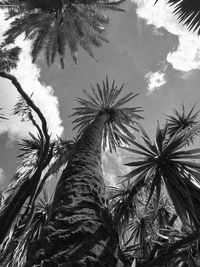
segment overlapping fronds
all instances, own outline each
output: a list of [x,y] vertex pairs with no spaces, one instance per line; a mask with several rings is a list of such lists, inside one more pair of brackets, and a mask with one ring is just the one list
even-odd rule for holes
[[[124,143],[128,144],[128,141],[126,140],[126,136],[132,136],[131,131],[136,130],[135,126],[136,120],[143,119],[138,113],[143,110],[139,107],[122,107],[138,95],[136,94],[130,93],[118,100],[117,99],[123,89],[124,85],[118,88],[114,81],[110,85],[107,77],[105,81],[102,82],[102,87],[98,82],[95,89],[91,84],[92,95],[85,90],[82,90],[88,99],[77,98],[76,102],[77,101],[80,107],[74,108],[74,113],[70,116],[77,116],[79,117],[72,122],[77,125],[73,129],[79,128],[79,134],[81,134],[86,128],[95,118],[99,114],[106,114],[108,118],[104,128],[103,139],[103,149],[105,149],[108,145],[111,151],[124,142]],[[121,136],[120,133],[124,133],[124,136]]]
[[[190,129],[199,123],[198,116],[200,111],[194,112],[193,113],[195,106],[193,106],[191,110],[187,113],[186,113],[184,105],[182,105],[182,113],[178,112],[175,108],[174,111],[174,115],[168,115],[167,118],[167,133],[169,136],[169,138],[171,138],[176,134],[187,128],[188,130]],[[192,142],[194,141],[194,137],[193,135],[190,141]],[[200,133],[199,132],[198,130],[196,134]]]
[[1,266],[7,266],[12,267],[21,266],[21,267],[25,265],[26,259],[27,249],[31,242],[38,239],[40,235],[42,227],[46,221],[48,216],[49,208],[52,200],[52,196],[49,196],[44,189],[41,195],[41,197],[36,201],[34,209],[31,214],[26,215],[25,217],[21,216],[18,220],[13,229],[7,237],[7,239],[1,251],[0,262]]
[[191,228],[187,227],[186,226],[180,229],[168,226],[167,228],[159,230],[157,239],[154,242],[154,247],[152,248],[151,255],[146,260],[142,262],[142,266],[144,267],[165,266],[169,267],[174,266],[189,266],[198,267],[200,262],[199,249],[199,234],[196,230],[195,232],[191,231]]
[[42,142],[40,136],[35,137],[32,133],[28,133],[30,137],[26,139],[22,139],[19,143],[20,149],[20,153],[18,156],[19,159],[20,157],[20,164],[17,170],[17,172],[20,174],[17,176],[20,176],[27,171],[33,170],[33,169],[37,167],[37,163],[38,163],[40,156],[41,151],[42,153]]
[[[6,38],[5,40],[6,44],[13,43],[16,38],[23,33],[27,39],[33,40],[32,47],[32,57],[34,62],[41,53],[45,56],[48,65],[54,62],[58,54],[62,68],[64,68],[64,58],[67,45],[75,62],[77,62],[77,55],[79,47],[83,48],[90,56],[94,58],[92,47],[101,47],[104,42],[109,42],[105,37],[105,27],[109,22],[109,18],[104,14],[102,12],[107,9],[121,11],[123,10],[119,6],[124,0],[113,1],[107,0],[85,1],[51,1],[52,5],[47,1],[19,1],[17,8],[10,10],[10,8],[8,17],[13,19],[12,20],[10,27],[5,33]],[[12,1],[6,1],[5,5],[9,3],[12,5]],[[3,0],[0,6],[3,6]]]
[[[136,199],[132,199],[132,201],[128,207],[123,204],[126,203],[126,199],[129,192],[129,186],[122,183],[120,187],[109,187],[107,188],[108,192],[108,198],[110,210],[112,214],[113,220],[114,225],[119,235],[121,242],[124,240],[124,236],[126,232],[126,228],[131,220],[135,217],[136,211],[136,207],[138,203]],[[123,216],[120,216],[122,210],[124,211]]]
[[162,182],[164,184],[171,199],[178,215],[179,215],[183,222],[187,223],[191,222],[197,227],[199,227],[200,219],[200,211],[199,207],[200,203],[200,178],[199,174],[200,166],[199,160],[200,156],[200,148],[184,150],[184,148],[188,141],[200,128],[200,124],[198,124],[188,131],[187,129],[175,135],[166,142],[166,132],[162,132],[158,123],[156,134],[156,139],[153,144],[150,139],[142,127],[141,128],[142,137],[145,145],[140,144],[132,139],[128,140],[137,148],[128,148],[124,147],[124,149],[132,153],[138,158],[131,162],[124,164],[134,168],[125,176],[125,180],[130,182],[130,191],[129,195],[133,194],[134,191],[143,184],[148,183],[150,184],[149,194],[147,204],[147,206],[155,191],[155,209],[157,209],[161,190]]
[[52,155],[52,159],[49,164],[47,168],[46,172],[40,182],[38,186],[37,190],[35,194],[34,199],[36,199],[41,192],[43,188],[45,183],[50,176],[55,176],[60,172],[61,172],[68,162],[71,156],[76,140],[64,140],[60,138],[56,138],[58,139],[54,140],[54,146]]
[[[197,31],[198,35],[200,34],[200,2],[197,0],[169,0],[167,1],[169,5],[174,6],[174,10],[173,13],[177,15],[180,22],[184,22],[182,23],[187,26],[189,30],[193,31]],[[157,4],[158,0],[156,0],[155,4],[156,2]]]
[[10,72],[10,70],[15,68],[17,67],[17,63],[19,59],[19,55],[21,51],[22,50],[18,47],[16,47],[9,49],[3,48],[4,44],[3,43],[0,47],[0,71],[3,71]]
[[[163,229],[168,229],[173,226],[175,220],[177,216],[173,214],[173,209],[167,205],[169,201],[165,198],[165,194],[162,194],[157,211],[155,209],[155,203],[156,199],[152,198],[148,207],[146,206],[146,202],[148,199],[147,188],[148,190],[148,185],[141,189],[139,193],[135,196],[133,201],[135,204],[134,213],[134,217],[130,218],[129,221],[128,226],[125,227],[124,232],[124,238],[120,242],[120,246],[124,254],[131,262],[135,261],[144,262],[148,262],[155,254],[159,253],[159,250],[163,248],[161,244],[163,240],[166,241],[161,235],[163,233]],[[141,266],[145,266],[142,263]],[[162,221],[162,224],[159,222]]]
[[151,222],[151,216],[148,212],[143,214],[143,216],[136,218],[130,222],[127,231],[129,231],[129,237],[123,246],[123,250],[125,254],[129,254],[131,253],[133,258],[140,259],[140,260],[145,258],[149,255],[150,249],[149,234],[150,236],[151,229],[150,229],[152,225]]
[[[25,99],[20,96],[19,95],[17,103],[15,105],[12,110],[14,116],[15,115],[19,115],[21,117],[21,121],[29,121],[32,116],[32,111],[30,107],[25,100]],[[30,97],[31,98],[32,94]]]
[[[30,201],[34,196],[36,190],[38,186],[42,173],[49,163],[52,157],[53,144],[50,144],[50,137],[48,133],[47,127],[47,123],[45,118],[39,109],[25,92],[16,78],[12,75],[3,71],[0,71],[0,76],[10,80],[16,88],[19,93],[24,100],[20,101],[18,106],[16,108],[16,113],[26,115],[28,114],[28,118],[38,130],[38,137],[34,137],[28,142],[24,142],[25,148],[25,152],[29,152],[28,158],[29,166],[22,166],[22,170],[18,171],[13,182],[10,184],[4,193],[5,199],[0,211],[0,244],[4,240],[11,229],[14,222],[17,218],[23,208],[26,201]],[[35,153],[40,155],[38,155],[37,164],[32,165],[29,161],[30,161],[30,155]],[[40,120],[41,126],[35,121],[31,112],[30,108],[35,112]],[[37,143],[36,148],[33,152],[30,148],[35,147],[35,145]],[[22,108],[22,113],[20,112],[20,108]],[[31,143],[35,144],[30,146]],[[39,148],[39,153],[37,151]]]

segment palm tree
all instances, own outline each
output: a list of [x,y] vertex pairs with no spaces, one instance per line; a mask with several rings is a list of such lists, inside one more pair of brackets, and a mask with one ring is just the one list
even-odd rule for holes
[[50,196],[44,188],[39,197],[35,203],[31,216],[23,217],[23,213],[18,217],[16,222],[12,228],[4,243],[2,250],[1,249],[0,264],[3,266],[15,267],[16,266],[24,266],[26,259],[27,248],[29,244],[30,240],[36,240],[40,234],[42,227],[46,221],[48,217],[48,213],[51,201],[52,201],[52,196]]
[[[197,111],[194,113],[195,106],[194,105],[188,113],[186,113],[184,104],[183,106],[182,104],[182,111],[181,113],[174,108],[173,113],[175,114],[171,115],[168,115],[167,118],[167,133],[169,137],[170,138],[171,138],[176,134],[187,128],[188,130],[190,129],[199,123],[198,116],[200,111]],[[194,142],[194,137],[192,137],[191,142]],[[199,134],[199,131],[196,133]]]
[[[80,116],[73,121],[79,128],[79,138],[74,148],[66,168],[63,172],[57,186],[50,211],[48,222],[45,226],[38,241],[31,243],[27,257],[27,266],[43,263],[46,266],[57,266],[61,265],[72,266],[121,266],[118,256],[119,245],[118,240],[118,236],[113,226],[111,215],[106,204],[105,185],[102,175],[101,164],[101,146],[103,141],[103,147],[109,146],[112,149],[116,149],[116,145],[126,141],[126,136],[130,135],[136,120],[143,118],[137,113],[142,110],[138,107],[131,108],[121,107],[136,96],[132,92],[117,101],[116,99],[122,90],[123,86],[119,88],[113,83],[109,86],[108,77],[101,87],[97,82],[97,90],[91,85],[93,95],[84,91],[88,98],[87,100],[78,97],[77,101],[81,106],[75,109],[74,116]],[[125,137],[121,137],[120,132],[124,133]]]
[[79,46],[83,48],[90,56],[94,58],[92,47],[101,47],[103,42],[109,42],[105,37],[105,26],[109,23],[109,19],[106,15],[102,14],[102,11],[107,10],[113,10],[122,11],[122,9],[117,6],[125,0],[112,1],[106,0],[99,0],[93,1],[89,0],[73,1],[66,1],[62,0],[58,1],[52,0],[51,2],[47,1],[26,0],[17,2],[12,7],[12,0],[5,1],[0,1],[0,8],[8,7],[9,14],[8,18],[12,18],[10,29],[6,31],[4,35],[6,36],[5,43],[8,44],[13,43],[16,38],[23,33],[27,39],[34,40],[32,44],[32,57],[34,62],[42,52],[49,66],[53,62],[58,54],[62,68],[64,68],[64,58],[66,46],[67,45],[76,64]]
[[[199,123],[191,128],[187,127],[181,131],[175,131],[175,134],[169,138],[171,131],[168,131],[166,126],[164,130],[157,124],[156,139],[154,144],[150,139],[142,127],[140,126],[142,137],[144,144],[141,144],[132,139],[126,138],[136,147],[132,148],[124,147],[124,149],[134,155],[135,160],[125,164],[133,168],[124,178],[123,183],[128,183],[129,188],[123,196],[124,200],[122,205],[123,209],[119,208],[120,212],[118,212],[117,223],[123,218],[125,211],[131,207],[133,199],[146,188],[145,194],[146,200],[141,202],[145,204],[143,224],[138,224],[137,227],[145,226],[144,223],[151,213],[147,212],[153,201],[153,214],[152,218],[157,218],[158,225],[163,225],[159,230],[160,237],[156,234],[153,243],[148,243],[150,247],[149,252],[143,254],[136,266],[150,267],[157,266],[163,266],[165,261],[165,266],[174,266],[182,262],[199,262],[198,253],[195,249],[195,242],[199,242],[199,236],[198,231],[200,224],[200,209],[199,211],[200,199],[199,174],[200,166],[199,162],[200,152],[200,148],[190,149],[186,149],[186,145],[200,129]],[[176,231],[172,229],[172,225],[176,216],[162,211],[166,215],[165,221],[158,219],[159,212],[160,199],[163,195],[163,192],[167,192],[178,216],[179,216],[184,225],[189,227],[190,231],[186,234],[180,230],[178,236]],[[133,223],[132,237],[129,241],[135,242],[134,240],[136,233],[135,219],[128,221]],[[141,242],[143,244],[151,239],[150,230],[146,234],[147,238]],[[186,254],[186,248],[188,249],[187,254],[187,260],[182,257]],[[163,231],[164,224],[168,227]],[[136,250],[132,243],[132,249]],[[144,235],[145,231],[140,233]],[[139,240],[137,243],[141,246]],[[138,238],[141,235],[137,234]],[[148,216],[146,217],[146,211]],[[192,248],[192,254],[190,253]]]
[[[191,1],[185,0],[169,0],[167,1],[169,5],[174,6],[174,10],[173,13],[175,13],[177,15],[180,22],[184,22],[182,23],[187,26],[189,30],[193,31],[197,31],[198,35],[200,34],[200,4],[198,0],[189,0]],[[156,3],[160,0],[156,0],[155,3]]]

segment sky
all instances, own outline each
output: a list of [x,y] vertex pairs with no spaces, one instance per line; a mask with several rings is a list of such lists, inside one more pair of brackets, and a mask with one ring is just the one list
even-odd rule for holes
[[[72,125],[72,118],[68,117],[75,106],[75,98],[83,96],[82,89],[89,89],[89,84],[103,81],[107,74],[110,81],[115,80],[118,85],[125,83],[124,94],[133,92],[141,94],[133,101],[132,105],[140,106],[144,109],[142,125],[153,139],[154,138],[156,121],[164,123],[166,114],[171,114],[173,108],[180,110],[183,103],[188,111],[196,103],[196,110],[200,109],[200,91],[199,87],[200,81],[200,38],[194,33],[189,33],[187,29],[177,21],[176,17],[172,13],[172,8],[167,5],[165,0],[160,0],[154,5],[155,0],[128,0],[122,6],[126,12],[109,13],[110,19],[110,24],[107,29],[107,37],[110,42],[104,44],[102,48],[94,50],[97,62],[93,60],[83,51],[79,51],[77,67],[74,63],[68,51],[65,60],[65,69],[61,70],[58,62],[48,68],[42,57],[37,60],[36,64],[32,64],[30,55],[31,43],[22,36],[18,38],[16,43],[22,48],[18,68],[12,72],[19,80],[24,89],[29,95],[33,92],[33,99],[42,111],[47,119],[49,130],[53,136],[61,136],[67,139],[73,138]],[[19,139],[27,136],[29,131],[35,131],[30,124],[22,123],[18,117],[11,115],[13,107],[17,100],[17,94],[15,88],[7,81],[0,78],[0,105],[3,109],[4,115],[10,120],[0,121],[0,186],[4,187],[15,172],[16,164],[16,156],[18,152],[17,143]],[[107,151],[103,157],[104,166],[108,183],[112,185],[115,180],[117,165],[121,174],[128,170],[123,166],[124,152],[120,151],[117,155],[110,156]],[[10,23],[4,19],[3,11],[0,11],[0,41],[3,41],[3,33]]]

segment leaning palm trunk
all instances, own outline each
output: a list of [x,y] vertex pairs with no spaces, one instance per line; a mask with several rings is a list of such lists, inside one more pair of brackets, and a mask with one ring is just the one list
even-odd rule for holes
[[81,266],[102,266],[106,267],[123,266],[120,260],[118,260],[118,236],[112,226],[112,218],[107,209],[105,195],[105,184],[102,176],[101,161],[101,146],[103,129],[108,116],[105,114],[99,114],[96,118],[86,129],[77,143],[71,158],[58,183],[50,212],[49,219],[42,232],[39,240],[32,243],[28,252],[27,259],[27,266],[32,266],[43,262],[43,266],[72,266],[76,267]]

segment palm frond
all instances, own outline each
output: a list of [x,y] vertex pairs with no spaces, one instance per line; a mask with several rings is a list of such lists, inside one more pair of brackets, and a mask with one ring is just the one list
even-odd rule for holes
[[64,68],[64,62],[65,48],[67,45],[76,64],[77,60],[77,52],[81,46],[90,56],[94,58],[92,47],[101,47],[103,43],[108,41],[105,37],[105,28],[109,22],[109,17],[103,14],[104,10],[124,11],[118,6],[126,0],[110,1],[106,0],[86,1],[62,1],[47,1],[27,0],[25,1],[16,1],[15,5],[10,8],[9,7],[12,3],[11,1],[2,1],[2,7],[8,7],[8,18],[12,18],[10,29],[5,32],[6,40],[5,39],[6,44],[13,43],[16,38],[21,34],[24,33],[26,38],[33,40],[32,53],[33,63],[37,59],[39,55],[44,54],[48,65],[54,62],[58,54],[62,68]]
[[[199,1],[193,0],[167,0],[168,4],[175,7],[174,8],[173,13],[178,16],[178,20],[188,27],[189,30],[192,31],[197,31],[198,35],[200,34],[200,5]],[[155,2],[155,4],[159,1],[157,0]]]
[[[129,187],[126,185],[122,183],[119,187],[108,187],[108,195],[109,207],[112,214],[113,220],[114,225],[118,233],[121,240],[123,240],[126,229],[130,221],[134,219],[136,212],[136,199],[132,199],[132,200],[128,207],[123,205],[126,203],[126,199],[129,192]],[[122,210],[124,211],[123,215],[124,216],[120,216],[121,211]],[[119,215],[120,219],[119,219]]]
[[[136,155],[140,155],[140,162],[136,161],[129,162],[125,165],[135,168],[125,176],[125,180],[130,182],[130,195],[134,196],[133,192],[137,192],[136,188],[140,187],[146,183],[150,183],[150,189],[149,194],[152,198],[154,190],[158,201],[160,197],[160,193],[161,183],[164,183],[168,193],[172,201],[178,215],[179,215],[183,222],[187,223],[192,222],[197,227],[199,226],[200,218],[200,211],[196,204],[200,202],[199,175],[197,174],[200,169],[199,156],[200,158],[200,149],[182,150],[182,149],[191,137],[192,138],[200,128],[200,123],[188,131],[187,129],[174,136],[166,142],[166,137],[163,132],[158,123],[156,138],[155,142],[148,142],[148,149],[134,140],[128,139],[131,143],[139,149],[129,149],[129,151]],[[143,138],[150,140],[147,136],[143,134]],[[193,162],[194,158],[197,162]],[[192,159],[189,158],[190,155]]]
[[[188,113],[186,113],[184,105],[182,105],[182,113],[178,112],[175,108],[174,111],[174,115],[168,115],[167,118],[167,133],[169,136],[169,138],[172,138],[175,134],[179,133],[183,130],[187,128],[188,130],[190,129],[199,123],[198,116],[200,111],[193,112],[195,107],[194,105]],[[194,142],[194,136],[192,136],[191,142]],[[200,133],[199,132],[198,130],[196,134]]]
[[3,71],[10,72],[10,70],[16,68],[19,59],[19,55],[21,51],[22,50],[18,47],[16,47],[9,49],[5,48],[3,43],[2,45],[1,43],[0,50],[0,71]]
[[36,201],[34,210],[29,214],[25,217],[19,216],[18,220],[14,228],[11,232],[9,236],[7,236],[6,244],[4,246],[1,251],[0,262],[2,264],[5,266],[15,267],[16,266],[24,266],[26,262],[27,249],[31,242],[38,239],[40,235],[42,227],[46,221],[48,214],[50,205],[52,201],[52,197],[44,190],[43,190],[41,195],[37,201]]
[[[126,136],[132,136],[131,132],[133,131],[133,127],[136,123],[136,121],[143,118],[143,117],[137,114],[143,110],[139,107],[133,107],[131,108],[121,107],[137,96],[137,94],[130,93],[121,99],[117,100],[117,98],[122,90],[124,85],[119,88],[115,85],[115,81],[110,85],[107,76],[106,80],[102,82],[102,87],[98,82],[96,85],[96,90],[91,84],[92,95],[85,90],[83,90],[84,94],[86,95],[87,99],[77,98],[77,101],[80,107],[74,108],[74,113],[70,116],[78,116],[78,118],[73,121],[75,125],[73,129],[79,128],[79,134],[80,136],[85,129],[95,118],[99,114],[106,114],[108,117],[104,128],[103,139],[103,150],[108,146],[111,151],[121,144],[126,140]],[[124,137],[121,137],[120,133],[124,133]]]
[[[18,96],[18,100],[13,109],[12,108],[13,115],[18,115],[20,116],[22,121],[29,121],[32,113],[32,111],[30,107],[24,99],[20,96],[19,98]],[[31,93],[31,95],[30,98],[32,95]]]

